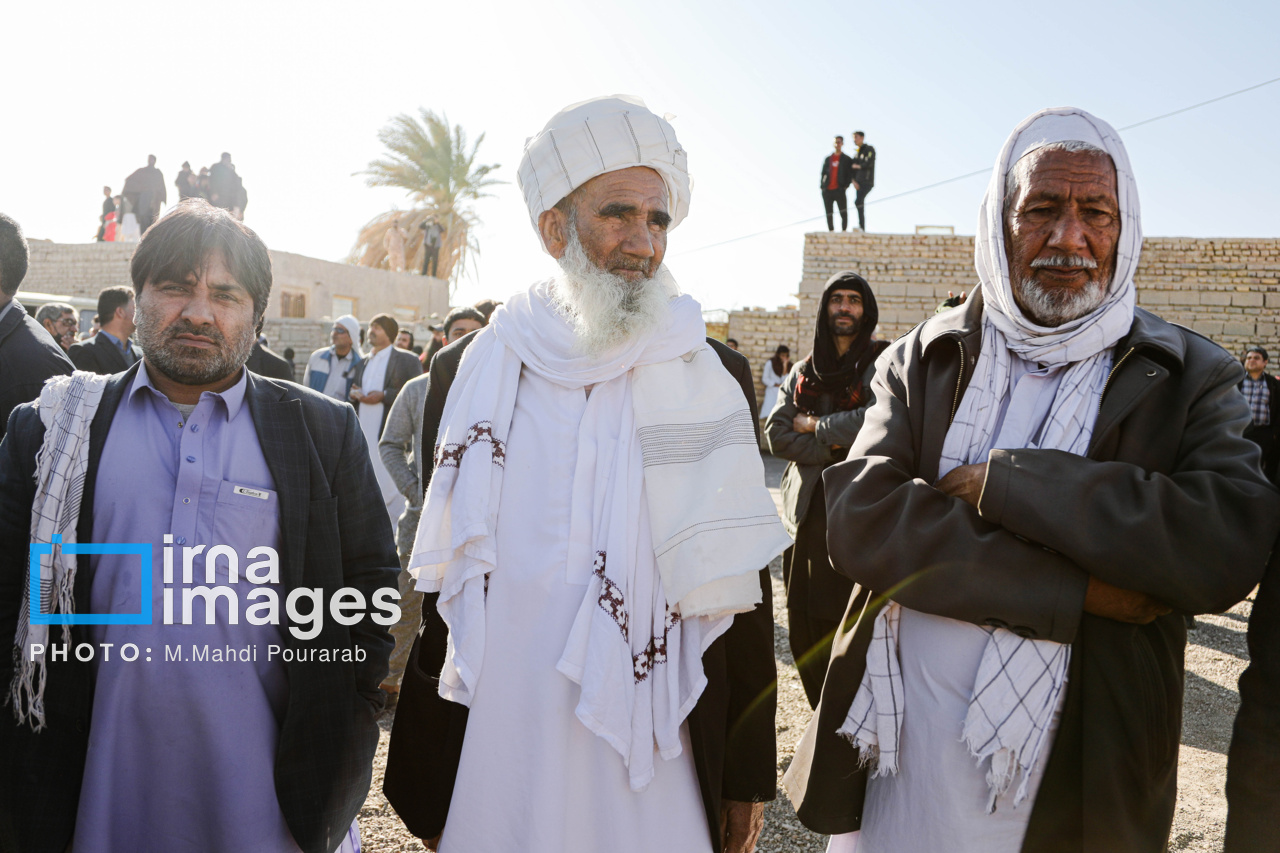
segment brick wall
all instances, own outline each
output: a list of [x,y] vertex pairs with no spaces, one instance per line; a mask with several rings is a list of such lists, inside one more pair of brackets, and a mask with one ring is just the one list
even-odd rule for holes
[[[969,291],[977,280],[974,268],[974,240],[973,236],[905,235],[818,232],[805,235],[798,309],[737,311],[731,314],[729,335],[738,339],[754,366],[760,395],[759,371],[778,343],[787,343],[795,360],[809,352],[818,303],[826,280],[837,271],[852,270],[866,278],[874,290],[880,311],[879,337],[893,340],[932,314],[949,292]],[[1145,238],[1141,261],[1135,276],[1138,304],[1168,320],[1193,328],[1238,355],[1250,344],[1257,343],[1280,352],[1280,239],[1203,238]]]

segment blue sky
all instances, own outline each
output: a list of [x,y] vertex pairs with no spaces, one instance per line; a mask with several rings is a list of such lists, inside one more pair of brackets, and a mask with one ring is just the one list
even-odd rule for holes
[[[672,113],[695,180],[690,218],[672,233],[667,261],[684,288],[710,309],[786,304],[801,279],[802,234],[826,224],[817,221],[699,252],[701,247],[823,214],[816,174],[835,134],[862,129],[878,152],[877,182],[870,201],[992,165],[1007,134],[1024,116],[1044,106],[1078,105],[1121,127],[1280,76],[1280,3],[1080,2],[1063,7],[1017,3],[697,2],[649,5],[568,0],[472,3],[256,3],[29,4],[6,11],[7,46],[0,53],[0,71],[11,87],[0,152],[0,209],[18,219],[31,237],[86,243],[95,231],[102,184],[114,186],[154,152],[170,184],[183,160],[206,166],[230,150],[251,196],[246,221],[274,248],[334,260],[346,256],[362,223],[406,199],[391,190],[370,190],[355,173],[380,153],[375,133],[394,114],[428,106],[485,138],[480,161],[503,165],[496,175],[510,182],[479,202],[481,258],[459,287],[457,302],[508,295],[555,269],[536,241],[514,179],[524,140],[567,103],[615,91],[640,95],[658,113]],[[1124,133],[1138,182],[1145,232],[1151,236],[1280,236],[1279,83]],[[867,208],[869,231],[909,233],[919,224],[942,224],[971,235],[986,178],[977,177]]]

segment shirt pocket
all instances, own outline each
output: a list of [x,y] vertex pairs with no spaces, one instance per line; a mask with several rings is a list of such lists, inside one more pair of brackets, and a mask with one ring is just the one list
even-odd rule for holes
[[[219,485],[215,509],[211,547],[215,545],[228,545],[238,553],[243,573],[243,567],[257,561],[260,557],[251,558],[248,553],[258,547],[267,546],[279,552],[279,503],[276,491],[240,482],[222,480]],[[221,582],[225,575],[224,561],[218,560],[218,575]]]

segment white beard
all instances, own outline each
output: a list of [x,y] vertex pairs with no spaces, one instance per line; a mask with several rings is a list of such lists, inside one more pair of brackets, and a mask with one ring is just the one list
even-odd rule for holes
[[571,226],[567,248],[559,261],[561,272],[551,289],[554,306],[573,324],[579,353],[589,356],[597,356],[629,340],[643,335],[670,322],[670,301],[680,294],[679,288],[665,266],[660,266],[653,277],[634,282],[599,268],[589,259],[581,243],[575,226]]
[[1106,298],[1109,283],[1094,278],[1083,287],[1066,295],[1055,295],[1051,289],[1043,288],[1033,279],[1023,280],[1016,290],[1021,309],[1028,318],[1042,326],[1055,328],[1092,312],[1100,306]]

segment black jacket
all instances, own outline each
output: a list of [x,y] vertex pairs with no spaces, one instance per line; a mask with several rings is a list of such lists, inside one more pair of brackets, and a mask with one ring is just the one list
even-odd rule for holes
[[[687,720],[692,750],[715,852],[720,852],[720,810],[723,799],[758,803],[774,799],[776,790],[776,747],[774,725],[776,705],[776,670],[773,654],[772,590],[767,569],[759,573],[764,597],[753,612],[736,616],[730,629],[702,654],[707,685]],[[438,693],[438,676],[444,661],[447,630],[435,608],[436,594],[424,595],[422,632],[414,645],[405,674],[390,745],[383,792],[412,833],[428,839],[442,832],[448,812],[465,734],[468,708],[442,699]],[[424,412],[422,448],[434,448],[445,401],[464,349],[477,334],[473,332],[441,350],[433,360]],[[745,357],[716,341],[708,340],[726,368],[740,384],[757,425],[758,413],[750,364]],[[430,479],[424,474],[424,492]]]
[[[368,602],[379,589],[395,590],[399,567],[390,525],[371,465],[368,449],[353,409],[295,384],[261,378],[249,372],[245,400],[279,495],[281,580],[287,590],[320,587],[330,594],[342,587],[358,588]],[[366,653],[362,663],[295,661],[288,663],[289,700],[280,731],[275,764],[275,786],[281,809],[294,839],[305,853],[331,853],[341,842],[368,795],[378,737],[374,716],[383,703],[379,689],[393,645],[387,630],[367,617],[349,627],[327,617],[317,637],[303,641],[284,631],[285,640],[297,654],[309,649],[360,648]],[[11,707],[0,710],[0,852],[64,853],[74,829],[93,706],[92,668],[71,655],[68,661],[49,661],[45,697],[47,726],[38,734],[16,723]],[[45,434],[38,411],[28,403],[14,411],[11,431],[0,444],[0,645],[11,649],[26,571],[36,454]],[[91,426],[88,467],[77,533],[78,542],[93,542],[94,486],[101,456],[116,409],[138,370],[110,378]],[[82,556],[75,584],[76,610],[88,613],[91,576],[87,556]],[[13,675],[13,661],[8,653],[0,655],[0,686],[7,690]],[[87,641],[82,627],[72,627],[72,644]]]
[[[931,318],[889,347],[878,363],[873,404],[847,460],[824,472],[832,566],[862,586],[835,641],[820,704],[783,781],[803,824],[829,834],[860,829],[866,777],[854,748],[836,734],[861,683],[878,598],[867,590],[888,590],[906,608],[1072,645],[1065,704],[1021,850],[1031,853],[1154,853],[1165,850],[1176,801],[1186,634],[1182,613],[1222,612],[1246,595],[1262,575],[1280,526],[1280,496],[1261,474],[1257,446],[1241,437],[1248,409],[1236,388],[1242,369],[1236,360],[1210,341],[1137,308],[1129,333],[1118,345],[1086,456],[1045,449],[993,450],[978,508],[932,489],[948,427],[979,355],[983,298],[979,289],[960,307]],[[1082,612],[1089,577],[1148,594],[1175,610],[1146,625],[1131,624]]]
[[4,436],[11,411],[18,405],[37,398],[45,381],[52,376],[69,375],[73,370],[73,365],[48,332],[28,314],[22,305],[14,298],[12,306],[0,321],[0,440]]
[[[113,375],[127,370],[131,365],[126,359],[120,348],[107,337],[99,333],[91,338],[73,344],[68,352],[68,356],[77,369],[105,375]],[[142,352],[136,344],[129,344],[133,351],[135,363],[142,358]]]
[[[837,173],[837,190],[846,190],[854,178],[854,161],[847,155],[840,153],[839,162]],[[820,175],[820,189],[825,190],[829,188],[831,154],[827,155],[823,160]]]
[[1226,789],[1228,804],[1225,853],[1274,853],[1280,846],[1280,726],[1280,558],[1273,552],[1272,563],[1258,590],[1248,628],[1249,666],[1239,680],[1240,703],[1229,753]]
[[285,359],[259,342],[255,342],[253,349],[245,365],[251,372],[265,377],[292,382],[296,381],[293,369]]
[[874,186],[875,172],[875,161],[876,153],[874,147],[864,143],[859,149],[857,154],[852,160],[854,172],[852,179],[857,182],[861,190],[869,190]]

